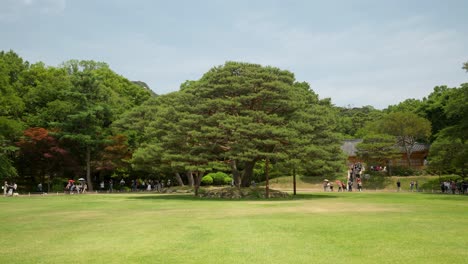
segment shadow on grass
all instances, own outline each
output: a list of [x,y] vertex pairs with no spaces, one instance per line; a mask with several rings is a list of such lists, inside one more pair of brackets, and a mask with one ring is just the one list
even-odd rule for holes
[[128,197],[128,199],[143,200],[169,200],[192,201],[220,202],[233,201],[231,202],[254,201],[269,201],[273,202],[278,201],[308,200],[329,199],[339,198],[341,196],[330,194],[304,194],[290,195],[290,197],[284,198],[272,198],[268,199],[264,198],[251,198],[229,199],[216,198],[200,197],[196,197],[192,194],[153,194],[149,195],[145,195]]

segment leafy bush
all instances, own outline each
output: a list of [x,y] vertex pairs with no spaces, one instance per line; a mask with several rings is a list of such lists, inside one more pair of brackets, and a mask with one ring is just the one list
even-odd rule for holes
[[[290,168],[281,165],[281,163],[276,163],[270,162],[269,169],[269,179],[272,179],[284,176],[284,175],[288,175]],[[256,163],[253,171],[253,175],[252,179],[256,182],[262,182],[266,180],[265,174],[265,170],[266,166],[264,159]]]
[[232,178],[228,176],[224,178],[224,184],[227,185],[231,185],[232,182]]
[[231,180],[231,178],[226,173],[222,172],[218,172],[214,173],[210,173],[205,176],[210,176],[213,180],[213,185],[221,185],[230,184]]
[[416,176],[421,174],[421,171],[409,167],[401,166],[393,166],[391,169],[391,174],[394,176]]
[[212,185],[213,183],[213,179],[210,175],[206,175],[202,178],[201,183],[203,185]]
[[[60,192],[64,191],[66,184],[66,182],[55,182],[51,185],[51,189],[50,191],[56,192]],[[47,188],[47,184],[44,184],[43,187]]]
[[462,181],[463,179],[463,178],[457,175],[445,175],[438,177],[430,180],[430,181],[427,182],[422,184],[420,188],[425,189],[439,190],[440,188],[440,183],[446,181],[453,181],[451,180],[458,181]]

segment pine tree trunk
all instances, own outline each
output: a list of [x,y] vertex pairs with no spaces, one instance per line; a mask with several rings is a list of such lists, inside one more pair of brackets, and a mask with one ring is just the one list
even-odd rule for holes
[[296,195],[296,169],[294,164],[293,173],[293,194]]
[[204,174],[205,173],[200,172],[196,172],[195,175],[195,196],[198,196],[200,184],[201,184],[201,180]]
[[253,175],[253,169],[255,165],[256,161],[255,159],[254,161],[246,162],[245,165],[244,169],[242,173],[241,182],[241,186],[244,187],[248,187],[250,186]]
[[91,149],[88,145],[86,148],[86,176],[88,187],[88,191],[91,192],[93,191],[93,186],[91,178],[91,164],[90,166],[91,158]]
[[237,164],[235,160],[231,160],[231,166],[232,174],[234,182],[234,185],[239,188],[240,188],[241,184],[241,179],[240,174],[237,168]]
[[180,186],[184,186],[184,184],[180,175],[177,171],[175,174],[175,176],[177,181],[179,185]]
[[190,171],[186,172],[186,174],[188,179],[188,183],[190,187],[194,187],[194,180],[193,173]]
[[265,162],[265,171],[266,183],[265,187],[266,189],[265,196],[267,200],[269,197],[269,159],[267,158]]
[[411,168],[411,153],[412,155],[411,151],[407,151],[407,157],[406,155],[407,159],[408,167]]

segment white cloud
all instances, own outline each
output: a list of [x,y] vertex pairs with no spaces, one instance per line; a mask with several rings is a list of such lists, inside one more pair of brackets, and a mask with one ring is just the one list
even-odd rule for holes
[[[444,84],[455,86],[467,81],[468,75],[460,69],[462,63],[468,59],[465,45],[468,41],[468,35],[434,23],[433,18],[416,15],[405,19],[379,20],[375,23],[350,21],[348,25],[318,26],[312,27],[308,18],[295,24],[285,17],[281,17],[281,10],[265,11],[260,12],[242,13],[237,20],[229,20],[230,26],[212,26],[197,28],[196,23],[188,31],[174,32],[168,27],[169,33],[161,29],[168,25],[161,23],[151,24],[151,30],[141,26],[132,27],[129,20],[113,22],[114,28],[105,31],[100,27],[86,31],[54,31],[48,35],[41,33],[34,40],[43,38],[54,42],[39,41],[33,45],[13,45],[27,60],[41,60],[51,64],[74,58],[105,61],[117,72],[133,80],[146,81],[158,94],[178,90],[180,84],[188,79],[198,79],[211,68],[229,60],[242,61],[270,65],[289,70],[295,74],[298,81],[307,81],[321,97],[331,97],[335,105],[371,105],[382,108],[411,97],[420,98],[429,94],[434,86]],[[65,11],[66,2],[55,0],[9,0],[5,6],[17,16],[30,12],[40,16],[43,12],[52,15]],[[65,20],[74,21],[73,12]],[[8,12],[0,7],[0,16]],[[120,22],[126,23],[124,27],[119,27]]]
[[[421,17],[410,18],[406,21],[398,21],[379,26],[371,26],[359,25],[335,32],[314,32],[308,29],[279,24],[268,15],[259,15],[244,17],[234,24],[234,32],[225,32],[221,37],[223,43],[206,42],[206,49],[196,52],[192,49],[174,47],[155,40],[145,35],[125,36],[125,39],[111,41],[113,45],[104,44],[102,48],[110,57],[103,59],[112,65],[120,65],[115,69],[130,78],[146,81],[158,94],[177,90],[180,84],[187,79],[197,79],[212,67],[222,64],[228,60],[245,61],[275,66],[293,71],[298,81],[308,81],[321,98],[330,97],[336,105],[372,105],[380,109],[408,98],[421,98],[428,95],[434,86],[444,84],[455,86],[462,82],[459,76],[465,74],[459,69],[463,58],[458,57],[464,50],[464,44],[459,34],[452,30],[429,30],[423,26],[426,21]],[[454,76],[455,78],[447,80],[445,76]],[[132,61],[138,64],[127,63]]]
[[[304,28],[285,26],[271,21],[259,21],[255,19],[243,18],[241,23],[237,23],[236,27],[257,41],[270,43],[260,52],[265,57],[262,61],[277,61],[276,66],[288,69],[295,73],[298,80],[310,82],[314,90],[322,97],[331,97],[336,105],[373,105],[379,108],[385,107],[389,104],[395,104],[407,98],[421,98],[428,95],[434,86],[455,81],[454,86],[468,79],[459,69],[461,64],[465,58],[461,58],[460,54],[466,53],[465,45],[468,41],[468,37],[449,29],[425,28],[425,18],[417,16],[404,21],[396,21],[380,25],[359,25],[338,31],[317,32]],[[441,76],[453,76],[456,78],[447,80]]]
[[57,15],[61,14],[65,11],[66,5],[66,0],[4,0],[0,5],[0,22],[7,22],[12,23],[17,21],[22,18],[36,14],[51,15]]

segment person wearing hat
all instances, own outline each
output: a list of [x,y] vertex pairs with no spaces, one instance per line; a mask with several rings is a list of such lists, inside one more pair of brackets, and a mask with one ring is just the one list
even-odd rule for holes
[[330,184],[328,179],[324,179],[323,186],[325,192],[329,191]]

